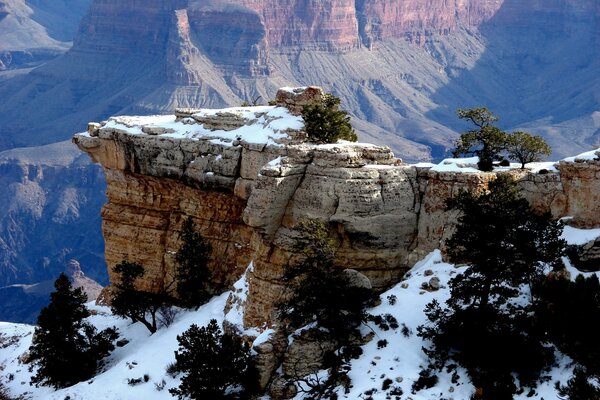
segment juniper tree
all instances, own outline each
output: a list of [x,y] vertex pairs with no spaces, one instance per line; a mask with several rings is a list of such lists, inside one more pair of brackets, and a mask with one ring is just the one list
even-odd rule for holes
[[469,121],[475,125],[475,129],[462,133],[456,144],[456,148],[453,152],[454,157],[465,155],[479,156],[478,168],[483,171],[491,171],[493,168],[493,161],[498,160],[501,152],[505,149],[507,137],[506,133],[494,125],[499,119],[486,108],[473,108],[469,109],[459,109],[457,112],[458,117]]
[[340,99],[330,94],[325,94],[320,102],[304,106],[302,112],[302,116],[305,123],[305,129],[308,136],[309,140],[319,143],[333,143],[340,139],[356,142],[357,136],[350,123],[350,118],[346,112],[339,109]]
[[541,136],[537,135],[532,135],[526,132],[517,131],[507,135],[506,145],[506,149],[510,158],[516,160],[521,163],[521,168],[523,169],[527,163],[540,161],[542,156],[549,156],[551,153],[551,149]]
[[534,319],[531,298],[521,296],[527,287],[533,288],[541,280],[543,263],[558,267],[566,243],[560,239],[563,224],[552,220],[549,214],[537,215],[525,200],[520,197],[515,183],[507,176],[501,176],[489,184],[489,191],[480,195],[462,191],[448,206],[461,211],[456,231],[446,244],[451,261],[470,264],[470,268],[449,281],[451,297],[442,305],[435,301],[427,305],[426,312],[429,323],[419,327],[419,335],[432,342],[425,350],[434,366],[440,368],[450,361],[456,362],[466,368],[476,386],[482,388],[485,398],[510,400],[517,389],[512,373],[517,374],[522,385],[532,385],[537,379],[541,370],[553,360],[552,351],[543,345],[543,332]]
[[370,288],[358,287],[352,284],[350,275],[342,269],[334,267],[334,243],[329,237],[328,227],[323,221],[309,219],[300,222],[295,228],[297,236],[294,248],[300,256],[296,263],[292,265],[286,274],[285,279],[292,291],[291,296],[279,305],[280,315],[289,326],[296,329],[313,322],[328,330],[334,339],[344,339],[353,333],[361,323],[367,321],[369,315],[366,311],[367,306],[374,302],[374,294]]
[[206,302],[211,297],[212,293],[210,286],[210,273],[208,269],[208,263],[211,250],[210,244],[197,232],[196,227],[191,217],[188,217],[183,224],[180,236],[182,244],[175,256],[177,267],[175,278],[177,295],[179,303],[188,308],[197,307]]
[[173,300],[163,288],[159,287],[153,292],[138,290],[135,285],[136,281],[144,276],[145,272],[143,266],[139,264],[126,261],[122,261],[113,268],[113,272],[119,276],[119,280],[114,285],[112,294],[111,309],[114,314],[125,318],[129,318],[134,322],[140,322],[153,334],[158,328],[158,314],[166,304],[172,304]]
[[81,288],[74,289],[66,275],[61,274],[54,284],[55,290],[51,295],[50,304],[42,309],[38,317],[37,324],[29,352],[29,360],[37,369],[30,381],[34,384],[58,388],[70,386],[78,382],[91,378],[100,366],[102,359],[110,353],[114,348],[113,342],[117,339],[118,335],[116,328],[109,328],[99,332],[89,323],[84,320],[91,314],[85,305],[86,297]]
[[249,347],[239,337],[223,333],[214,319],[205,327],[199,327],[194,324],[187,330],[177,337],[179,348],[175,355],[176,360],[173,370],[178,373],[183,373],[180,386],[168,391],[180,399],[239,399],[246,398],[255,391],[258,378]]

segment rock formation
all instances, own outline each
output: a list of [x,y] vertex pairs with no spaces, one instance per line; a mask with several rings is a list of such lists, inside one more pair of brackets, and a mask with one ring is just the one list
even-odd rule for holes
[[[302,105],[323,95],[319,88],[283,88],[277,95],[278,106],[242,107],[219,110],[178,109],[175,116],[133,117],[114,117],[100,124],[90,123],[87,132],[75,135],[73,141],[106,169],[108,202],[102,211],[107,263],[112,280],[111,268],[124,259],[141,263],[147,272],[140,288],[150,290],[173,279],[175,265],[173,256],[180,244],[178,235],[182,222],[190,215],[213,249],[210,264],[214,285],[222,290],[237,281],[226,310],[227,329],[272,335],[256,347],[262,386],[267,385],[280,361],[285,375],[301,354],[309,370],[320,364],[323,354],[310,350],[328,343],[315,343],[314,332],[306,331],[290,347],[280,333],[268,329],[276,322],[273,312],[285,289],[284,274],[294,257],[294,226],[303,218],[316,218],[330,223],[337,246],[335,265],[341,268],[351,268],[359,281],[381,290],[397,282],[413,263],[435,249],[442,248],[454,230],[457,214],[444,208],[446,201],[461,190],[484,190],[497,173],[463,172],[428,166],[409,165],[396,158],[389,148],[360,143],[317,145],[307,144],[301,117],[295,116]],[[526,170],[504,170],[517,180],[524,196],[539,212],[550,212],[556,217],[571,216],[570,225],[600,228],[600,152],[563,161],[541,172]],[[585,262],[598,250],[591,243],[581,255]],[[285,382],[274,381],[272,391],[286,392]]]
[[106,198],[97,194],[98,187],[105,187],[103,169],[89,163],[84,155],[68,141],[51,145],[0,152],[0,209],[0,286],[15,284],[31,284],[56,278],[70,259],[75,259],[82,263],[88,276],[102,283],[107,282],[106,267],[103,257],[104,247],[102,238],[90,233],[100,229],[101,222],[99,210]]
[[[302,218],[318,218],[330,222],[334,228],[338,245],[336,265],[355,269],[369,278],[374,288],[382,289],[396,282],[416,259],[443,245],[453,230],[456,215],[445,210],[445,201],[461,190],[483,190],[496,173],[460,173],[404,164],[387,148],[364,144],[312,145],[304,143],[301,118],[292,116],[285,107],[267,107],[263,106],[216,111],[180,109],[174,116],[140,117],[115,117],[103,124],[90,124],[89,132],[74,136],[75,143],[106,169],[108,202],[102,211],[107,263],[110,267],[125,259],[142,263],[149,270],[144,284],[147,290],[158,281],[169,280],[173,273],[173,254],[179,247],[177,232],[186,216],[193,217],[202,233],[213,245],[212,268],[216,285],[226,287],[238,279],[251,260],[255,267],[248,273],[249,291],[244,314],[244,324],[248,327],[270,323],[273,306],[281,292],[282,275],[292,255],[292,227]],[[551,211],[555,217],[571,216],[571,224],[578,226],[599,226],[600,161],[592,159],[559,162],[557,169],[537,174],[523,169],[507,171],[518,180],[524,195],[538,211]],[[282,105],[295,109],[294,99],[303,102],[321,93],[318,89],[306,88],[301,90],[282,90],[277,97]]]

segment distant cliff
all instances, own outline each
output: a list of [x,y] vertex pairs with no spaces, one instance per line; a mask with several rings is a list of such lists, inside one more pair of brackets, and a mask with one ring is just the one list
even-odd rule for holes
[[[0,149],[43,144],[65,139],[84,120],[101,120],[113,115],[140,115],[169,112],[178,107],[225,107],[255,99],[264,104],[278,87],[289,82],[295,85],[320,84],[341,97],[362,140],[390,146],[400,157],[411,161],[443,158],[461,127],[453,114],[458,107],[486,105],[503,117],[503,128],[519,127],[545,135],[559,158],[595,145],[599,126],[594,113],[598,112],[600,16],[596,0],[561,0],[541,1],[500,0],[420,1],[361,0],[309,1],[253,0],[169,1],[121,2],[114,0],[94,0],[80,25],[72,47],[66,54],[24,75],[8,76],[0,87],[0,120],[4,124],[0,137]],[[39,118],[23,119],[34,112]]]
[[71,143],[63,142],[46,146],[0,152],[0,217],[0,286],[12,284],[32,284],[56,278],[65,268],[70,259],[75,259],[82,264],[87,275],[102,283],[106,282],[105,264],[103,258],[104,245],[101,236],[89,233],[99,231],[101,222],[98,210],[105,201],[105,197],[98,194],[99,188],[105,187],[103,171],[97,166],[90,164]]

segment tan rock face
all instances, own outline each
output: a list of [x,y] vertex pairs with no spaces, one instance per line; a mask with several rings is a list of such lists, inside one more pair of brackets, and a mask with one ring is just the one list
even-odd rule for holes
[[252,231],[243,223],[241,215],[245,205],[243,201],[233,196],[221,192],[196,190],[176,180],[136,174],[113,169],[107,171],[107,192],[108,202],[102,210],[103,224],[103,231],[106,247],[105,255],[111,283],[115,278],[111,268],[123,260],[138,262],[145,267],[146,274],[140,285],[141,290],[155,290],[171,281],[174,273],[175,265],[174,254],[180,247],[179,233],[182,223],[188,216],[192,217],[202,235],[212,246],[211,260],[209,267],[213,274],[215,287],[225,288],[232,284],[242,273],[252,258],[253,252],[250,246]]
[[575,226],[584,227],[598,227],[600,222],[600,152],[596,152],[597,156],[595,160],[577,160],[571,163],[566,162],[562,162],[558,164],[562,184],[564,188],[566,207],[566,215],[573,217],[571,224]]
[[[102,211],[108,268],[125,259],[142,263],[149,271],[141,286],[150,291],[170,281],[174,268],[173,255],[179,246],[178,233],[183,220],[190,215],[213,247],[211,267],[216,288],[225,288],[239,278],[252,259],[254,267],[246,276],[248,287],[241,318],[245,327],[263,327],[274,323],[273,310],[284,294],[283,275],[294,258],[292,229],[302,217],[329,221],[337,248],[335,264],[341,268],[351,268],[367,278],[377,291],[396,283],[415,261],[434,249],[441,248],[453,232],[457,217],[456,212],[446,210],[446,201],[461,190],[484,191],[496,173],[436,172],[427,168],[404,165],[388,148],[362,144],[322,145],[298,144],[303,132],[298,127],[285,131],[290,134],[266,145],[241,136],[234,139],[217,138],[216,132],[236,132],[247,125],[236,112],[226,111],[199,115],[196,110],[178,110],[177,119],[193,128],[200,123],[206,129],[205,136],[184,138],[171,135],[174,123],[137,126],[134,117],[122,120],[122,124],[90,125],[88,133],[75,136],[74,141],[107,171],[108,203]],[[524,197],[540,212],[551,212],[555,217],[572,216],[575,226],[600,226],[600,160],[579,160],[559,163],[557,172],[537,173],[521,170],[506,171],[518,181]],[[312,94],[287,89],[276,98],[293,109]],[[319,90],[310,87],[311,93],[319,95]]]

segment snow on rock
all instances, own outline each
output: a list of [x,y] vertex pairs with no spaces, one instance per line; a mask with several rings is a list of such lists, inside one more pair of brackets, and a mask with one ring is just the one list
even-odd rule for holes
[[148,135],[176,139],[211,140],[218,144],[232,144],[241,141],[252,143],[270,145],[281,145],[289,142],[294,138],[289,134],[293,131],[299,131],[303,129],[304,123],[301,117],[292,115],[286,107],[268,106],[257,106],[255,107],[238,107],[219,109],[177,110],[176,115],[132,116],[119,116],[111,117],[104,125],[100,124],[96,134],[102,138],[104,132],[111,132],[115,131],[131,135]]
[[567,241],[568,244],[573,245],[584,245],[599,238],[600,238],[600,228],[592,229],[580,229],[566,225],[564,228],[561,238]]
[[[173,399],[167,390],[178,385],[180,380],[167,375],[165,368],[174,361],[174,352],[179,347],[176,338],[192,324],[204,326],[213,318],[222,323],[226,319],[231,323],[239,322],[243,310],[233,307],[224,315],[223,311],[228,297],[235,296],[242,302],[247,295],[248,284],[245,276],[234,284],[234,290],[216,297],[196,311],[180,311],[171,327],[162,327],[153,336],[140,324],[132,324],[127,320],[113,317],[109,308],[87,304],[96,313],[88,319],[100,330],[113,325],[119,329],[121,338],[130,342],[118,348],[108,357],[106,366],[96,377],[68,388],[57,390],[45,387],[29,386],[32,373],[19,359],[29,348],[34,327],[26,325],[0,323],[0,381],[4,383],[10,395],[31,399],[58,400],[97,400],[160,400]],[[427,366],[428,360],[422,349],[427,343],[417,336],[417,326],[427,323],[423,308],[434,299],[443,304],[449,297],[448,283],[451,278],[465,271],[467,267],[444,263],[440,250],[435,250],[414,266],[398,284],[381,295],[381,304],[370,310],[373,315],[390,313],[398,320],[399,328],[386,331],[371,323],[363,329],[363,334],[374,334],[373,340],[363,346],[363,353],[358,359],[352,360],[349,375],[352,381],[348,394],[341,387],[338,392],[339,399],[354,399],[369,398],[364,392],[370,392],[373,400],[384,400],[394,390],[403,390],[403,397],[415,400],[438,399],[469,399],[474,389],[464,369],[458,368],[458,381],[453,382],[451,375],[444,370],[438,374],[439,381],[436,386],[412,394],[411,386],[418,379],[421,369]],[[571,360],[558,354],[558,363],[549,373],[550,379],[538,386],[532,398],[525,393],[514,398],[519,400],[532,399],[536,400],[558,398],[553,384],[558,381],[564,384],[572,374]],[[268,341],[275,332],[271,328],[256,333],[255,347]],[[439,290],[424,289],[433,277],[439,279]],[[127,380],[142,378],[142,383],[131,386]],[[388,378],[392,382],[386,390],[381,387]],[[388,341],[386,347],[378,346],[384,340]],[[577,270],[567,264],[574,276]],[[143,382],[143,375],[148,375],[148,382]],[[246,272],[253,271],[251,263]],[[299,393],[297,400],[304,397]]]
[[573,163],[574,162],[579,162],[591,160],[600,160],[600,148],[586,152],[580,154],[575,156],[565,158],[561,161]]
[[482,172],[477,168],[477,164],[479,161],[479,157],[471,157],[469,158],[449,158],[445,159],[441,162],[431,168],[432,171],[441,172],[452,172],[477,173]]

